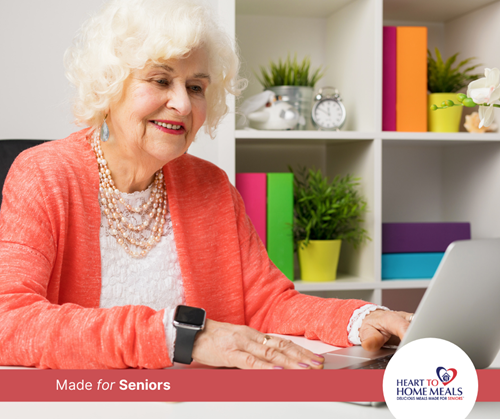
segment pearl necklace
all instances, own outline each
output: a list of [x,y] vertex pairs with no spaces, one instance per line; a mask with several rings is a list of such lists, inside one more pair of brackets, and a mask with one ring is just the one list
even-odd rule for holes
[[[136,258],[143,257],[160,241],[167,211],[167,197],[162,170],[156,172],[149,200],[140,207],[135,208],[126,203],[113,181],[100,145],[100,130],[96,129],[92,135],[91,146],[96,156],[99,168],[100,200],[101,207],[108,221],[109,231],[129,255]],[[141,221],[135,225],[123,215],[118,206],[119,201],[127,210],[141,216]],[[134,238],[135,233],[141,232],[147,228],[154,219],[149,238],[143,240]]]

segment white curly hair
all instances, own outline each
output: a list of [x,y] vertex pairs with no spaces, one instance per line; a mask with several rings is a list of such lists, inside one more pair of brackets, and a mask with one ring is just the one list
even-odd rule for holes
[[143,68],[149,62],[158,63],[162,61],[183,57],[195,48],[202,47],[208,52],[211,83],[206,92],[207,106],[207,115],[205,123],[205,130],[213,139],[215,129],[223,116],[229,111],[225,101],[227,93],[238,96],[246,85],[246,80],[239,78],[238,74],[240,63],[233,41],[221,26],[210,7],[198,0],[110,0],[100,12],[86,21],[75,38],[73,45],[66,52],[64,58],[67,77],[76,88],[73,109],[76,124],[96,127],[100,126],[113,99],[120,97],[124,82],[133,70]]

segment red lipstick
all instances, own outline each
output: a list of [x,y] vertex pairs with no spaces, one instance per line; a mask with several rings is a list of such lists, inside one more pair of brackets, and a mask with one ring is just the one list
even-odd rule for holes
[[[186,131],[184,123],[175,121],[167,120],[151,120],[149,122],[161,131],[171,134],[178,135],[184,134]],[[169,124],[172,126],[176,125],[181,127],[179,129],[175,129],[162,126],[163,125],[159,125],[156,123],[161,123],[166,125]]]

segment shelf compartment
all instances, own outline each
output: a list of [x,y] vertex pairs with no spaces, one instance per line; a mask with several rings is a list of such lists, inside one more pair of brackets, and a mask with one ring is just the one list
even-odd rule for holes
[[336,142],[331,141],[326,144],[292,144],[265,142],[257,144],[239,144],[236,150],[236,167],[238,173],[251,173],[288,172],[289,164],[294,170],[299,165],[319,169],[332,180],[337,175],[351,174],[361,178],[359,191],[366,198],[368,210],[364,217],[364,226],[372,240],[367,242],[355,251],[347,243],[343,243],[339,264],[339,270],[354,276],[374,278],[376,253],[375,244],[377,242],[375,230],[376,199],[377,193],[375,189],[375,164],[377,144],[371,140],[362,141]]
[[[377,64],[378,59],[376,52],[381,41],[382,9],[380,0],[336,0],[328,1],[314,0],[310,3],[303,1],[265,1],[237,1],[236,3],[236,35],[242,59],[242,73],[249,81],[249,85],[242,95],[242,100],[262,92],[262,87],[254,74],[262,66],[267,67],[270,60],[274,61],[296,53],[299,60],[308,55],[311,60],[311,68],[322,66],[325,70],[325,76],[317,84],[315,89],[331,85],[338,89],[347,112],[345,130],[372,131],[379,129],[379,105],[381,68]],[[311,9],[318,9],[316,13],[310,14]],[[311,120],[307,125],[312,129]]]
[[500,142],[463,144],[459,143],[452,146],[437,146],[424,142],[406,145],[401,142],[384,141],[382,148],[382,222],[471,222],[471,238],[491,238],[500,236],[500,221],[497,210],[500,205],[500,191],[498,187],[500,176]]

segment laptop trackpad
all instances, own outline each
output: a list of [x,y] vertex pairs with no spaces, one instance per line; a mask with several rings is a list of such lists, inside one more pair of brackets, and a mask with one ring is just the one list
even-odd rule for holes
[[396,351],[393,349],[387,349],[383,348],[379,350],[375,351],[368,351],[364,350],[361,346],[351,346],[353,347],[344,348],[327,353],[331,355],[342,356],[346,356],[359,358],[363,358],[364,360],[368,360],[380,358],[394,353]]
[[339,369],[371,360],[383,357],[394,353],[395,349],[382,349],[373,352],[364,350],[361,346],[352,346],[354,347],[344,348],[323,354],[325,357],[325,369]]

